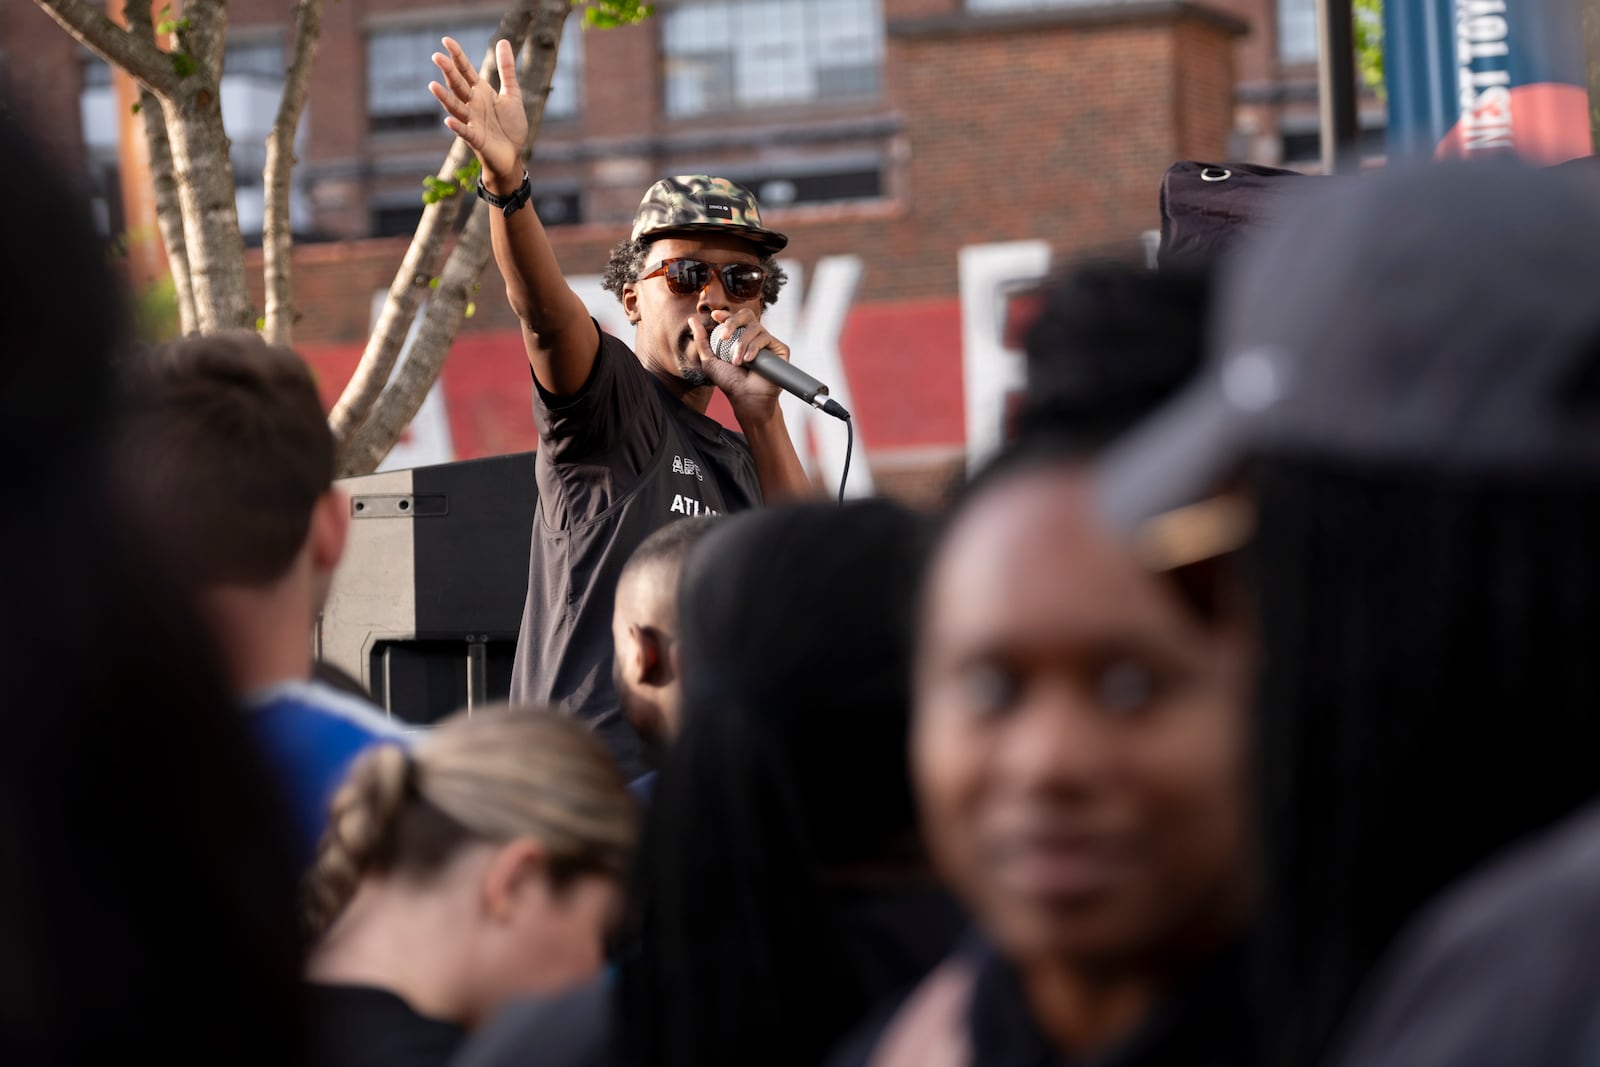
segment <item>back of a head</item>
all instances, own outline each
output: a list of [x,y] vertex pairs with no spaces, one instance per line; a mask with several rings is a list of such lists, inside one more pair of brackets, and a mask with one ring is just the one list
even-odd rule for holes
[[187,338],[130,359],[125,379],[131,414],[119,448],[120,475],[134,501],[177,562],[200,584],[265,584],[282,575],[305,543],[315,502],[332,486],[334,445],[309,368],[293,350],[268,344],[253,332],[242,331]]
[[904,738],[909,711],[909,669],[915,592],[932,524],[922,517],[887,501],[867,501],[839,507],[816,505],[769,509],[725,520],[690,553],[679,596],[686,732],[703,718],[702,734],[725,727],[736,714],[752,718],[783,753],[784,771],[804,804],[822,860],[835,864],[871,857],[886,840],[912,827],[911,806],[905,781]]
[[1271,877],[1260,941],[1267,963],[1262,986],[1275,1001],[1275,1062],[1311,1062],[1306,1056],[1324,1051],[1359,985],[1407,918],[1428,899],[1500,848],[1554,821],[1600,790],[1590,756],[1600,744],[1600,660],[1592,653],[1600,635],[1600,476],[1585,484],[1441,479],[1306,461],[1263,462],[1255,480],[1260,519],[1254,554],[1266,646],[1260,691],[1262,810]]
[[0,93],[0,199],[27,209],[10,212],[0,249],[0,425],[14,505],[0,516],[0,539],[13,563],[0,571],[0,705],[6,716],[0,763],[0,952],[0,1062],[83,1065],[146,1056],[175,1062],[280,1064],[299,1061],[298,956],[293,942],[292,873],[287,846],[267,802],[271,787],[254,758],[204,634],[130,525],[113,490],[109,441],[114,422],[111,362],[120,343],[116,285],[82,199],[17,129]]
[[1287,363],[1281,413],[1266,407],[1253,477],[1258,525],[1254,552],[1264,648],[1259,745],[1268,888],[1260,937],[1267,1062],[1308,1064],[1325,1053],[1363,979],[1409,915],[1448,884],[1504,845],[1546,825],[1598,790],[1589,754],[1600,744],[1600,662],[1591,651],[1600,634],[1600,433],[1600,313],[1586,289],[1600,262],[1600,198],[1555,176],[1478,165],[1393,177],[1349,191],[1351,213],[1307,217],[1297,233],[1280,234],[1244,260],[1225,302],[1239,350],[1303,337],[1308,359]]
[[1203,364],[1211,283],[1210,272],[1195,264],[1156,272],[1127,260],[1101,259],[1083,261],[1043,289],[1043,305],[1026,338],[1027,390],[1015,429],[1023,439],[1046,435],[1085,452],[1101,448],[1138,422],[1190,380]]
[[490,708],[445,720],[409,750],[397,745],[378,746],[361,755],[333,801],[330,825],[306,885],[306,920],[311,934],[320,935],[333,923],[365,877],[386,876],[424,883],[444,867],[457,849],[472,841],[503,843],[524,837],[538,840],[546,849],[550,878],[558,890],[580,875],[596,874],[620,880],[637,835],[635,805],[617,768],[600,742],[567,716],[532,708]]
[[679,519],[655,531],[640,544],[629,557],[618,578],[618,590],[622,590],[630,584],[647,578],[661,583],[661,592],[669,602],[662,607],[676,615],[676,594],[682,571],[693,548],[711,529],[716,519],[702,516]]
[[912,605],[927,538],[927,521],[891,503],[773,508],[722,519],[691,553],[679,593],[685,726],[663,769],[650,809],[637,882],[637,937],[623,970],[622,995],[630,1063],[705,1065],[747,1062],[754,1047],[768,1064],[813,1064],[867,1006],[827,880],[830,868],[883,858],[915,833],[906,762]]

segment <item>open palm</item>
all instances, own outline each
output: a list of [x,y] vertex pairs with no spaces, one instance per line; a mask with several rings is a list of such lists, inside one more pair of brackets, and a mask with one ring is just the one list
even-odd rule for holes
[[521,154],[528,130],[523,98],[517,78],[514,52],[506,40],[497,41],[495,54],[501,85],[498,92],[480,75],[457,41],[449,37],[442,38],[448,54],[434,53],[432,57],[446,84],[430,82],[429,89],[447,111],[446,125],[470,146],[483,166],[485,184],[517,184],[521,177]]

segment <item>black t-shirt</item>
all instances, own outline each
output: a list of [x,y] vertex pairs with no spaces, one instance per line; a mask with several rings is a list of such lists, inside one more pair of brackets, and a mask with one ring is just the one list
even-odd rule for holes
[[312,1041],[315,1067],[442,1067],[450,1062],[466,1037],[461,1027],[419,1015],[404,999],[389,991],[372,987],[310,983],[309,990]]
[[762,502],[754,462],[744,437],[686,405],[650,374],[627,345],[602,331],[595,367],[581,391],[570,397],[551,397],[535,382],[534,407],[541,437],[535,467],[539,501],[530,554],[529,585],[512,678],[512,700],[558,704],[593,727],[633,778],[644,771],[638,741],[621,712],[613,684],[611,619],[618,575],[635,548],[655,530],[678,518],[729,513]]

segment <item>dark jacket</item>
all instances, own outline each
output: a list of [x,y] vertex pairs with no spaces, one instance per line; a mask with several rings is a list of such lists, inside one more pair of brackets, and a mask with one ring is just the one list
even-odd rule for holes
[[[1246,1064],[1250,1035],[1243,950],[1237,946],[1194,970],[1153,1010],[1149,1018],[1124,1041],[1092,1058],[1071,1059],[1054,1047],[1035,1022],[1028,1007],[1015,969],[988,944],[980,941],[966,947],[963,961],[973,974],[969,996],[964,997],[963,1020],[970,1067],[1242,1067]],[[892,1015],[861,1031],[829,1060],[829,1067],[869,1067],[881,1051],[881,1043],[896,1021]]]
[[1593,804],[1555,829],[1499,859],[1449,893],[1414,924],[1383,971],[1340,1064],[1345,1067],[1591,1067],[1600,1062],[1600,804]]

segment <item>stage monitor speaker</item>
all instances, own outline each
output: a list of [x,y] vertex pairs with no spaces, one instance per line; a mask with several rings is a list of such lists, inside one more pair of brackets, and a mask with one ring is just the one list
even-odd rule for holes
[[511,668],[525,600],[531,531],[537,503],[533,452],[347,478],[336,483],[350,498],[351,525],[346,549],[316,631],[316,656],[356,677],[391,716],[416,725],[428,725],[455,710],[503,700],[509,695]]

